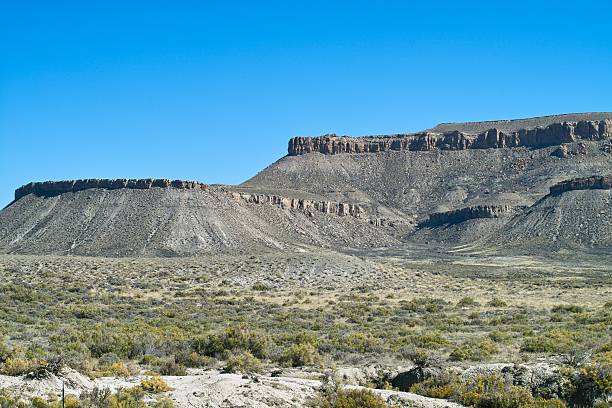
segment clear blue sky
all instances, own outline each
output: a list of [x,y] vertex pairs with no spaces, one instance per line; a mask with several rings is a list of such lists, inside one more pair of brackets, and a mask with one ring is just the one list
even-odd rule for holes
[[415,5],[408,1],[163,1],[5,1],[0,3],[0,207],[10,202],[15,188],[30,181],[82,178],[137,178],[148,177],[192,179],[213,183],[239,183],[285,154],[288,137],[329,132],[358,135],[421,130],[439,122],[523,117],[565,112],[612,110],[612,2],[516,1],[428,1]]

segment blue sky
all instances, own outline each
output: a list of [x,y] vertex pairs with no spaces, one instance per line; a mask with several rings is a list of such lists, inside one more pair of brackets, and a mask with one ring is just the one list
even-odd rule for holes
[[357,135],[417,131],[443,121],[484,120],[523,117],[568,112],[612,110],[612,31],[609,26],[612,4],[608,1],[533,1],[473,2],[345,1],[174,1],[34,2],[0,0],[0,207],[10,202],[15,188],[30,181],[82,178],[137,178],[148,177],[194,179],[211,183],[240,183],[285,154],[289,137],[330,132]]

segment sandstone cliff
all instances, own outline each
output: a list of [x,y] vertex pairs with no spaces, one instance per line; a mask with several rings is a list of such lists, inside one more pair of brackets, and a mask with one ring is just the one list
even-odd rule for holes
[[550,195],[558,195],[568,191],[579,190],[585,190],[612,189],[612,176],[593,176],[589,177],[566,180],[550,187]]
[[15,200],[29,194],[34,194],[40,196],[54,196],[69,192],[75,192],[95,188],[112,190],[121,188],[134,189],[165,188],[170,187],[182,189],[204,189],[208,186],[196,181],[173,180],[165,179],[83,179],[81,180],[49,181],[45,182],[31,182],[19,188],[15,191]]
[[[420,227],[433,227],[448,224],[457,224],[471,219],[486,218],[498,218],[526,208],[522,206],[498,205],[485,205],[469,206],[448,211],[434,213],[430,214],[427,220],[420,225]],[[567,191],[584,190],[589,190],[612,189],[612,176],[592,176],[589,177],[566,180],[551,186],[549,194],[541,199],[541,201],[550,196],[559,195]]]
[[235,199],[240,199],[250,203],[275,205],[283,209],[292,209],[301,211],[307,214],[314,212],[319,212],[327,214],[335,214],[341,216],[352,216],[359,219],[365,212],[363,208],[355,204],[327,201],[318,201],[305,199],[291,198],[275,195],[271,195],[251,193],[233,192],[232,195]]
[[[40,182],[31,182],[15,190],[15,201],[29,194],[45,197],[51,197],[70,192],[75,192],[90,189],[105,189],[109,190],[128,189],[175,188],[189,190],[206,190],[211,186],[195,181],[172,180],[166,179],[85,179],[81,180],[52,181]],[[300,198],[293,198],[279,195],[250,192],[237,192],[228,190],[221,185],[220,189],[231,195],[235,199],[249,203],[274,205],[284,209],[298,210],[307,214],[314,212],[359,218],[365,213],[365,209],[356,204],[323,200],[315,200]]]
[[498,218],[507,214],[513,210],[513,207],[508,205],[480,205],[476,206],[470,206],[449,211],[433,213],[429,215],[429,219],[420,226],[432,227],[447,224],[454,224],[463,222],[471,219],[482,218]]
[[346,153],[368,153],[386,151],[428,151],[436,149],[447,150],[458,150],[515,147],[541,147],[557,145],[573,142],[579,140],[600,140],[612,137],[612,120],[607,119],[599,121],[588,121],[553,123],[545,127],[539,127],[509,132],[503,132],[494,128],[478,134],[472,134],[455,131],[440,133],[427,132],[414,134],[403,134],[375,137],[361,137],[357,138],[332,134],[316,137],[297,137],[289,140],[288,155],[293,156],[315,152],[330,155]]

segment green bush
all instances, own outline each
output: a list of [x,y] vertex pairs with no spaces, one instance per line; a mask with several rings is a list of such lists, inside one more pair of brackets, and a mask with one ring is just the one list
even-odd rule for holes
[[442,299],[425,297],[423,298],[416,298],[408,302],[406,301],[400,301],[401,308],[408,311],[422,313],[426,312],[429,313],[434,313],[438,312],[443,311],[445,307],[448,303]]
[[380,340],[367,333],[355,332],[341,338],[335,339],[335,345],[339,348],[348,351],[362,353],[375,352],[379,351],[382,345]]
[[30,359],[21,357],[11,356],[6,359],[0,366],[0,373],[5,375],[12,376],[19,376],[27,374],[38,369],[40,366],[45,364],[45,362],[37,359]]
[[153,404],[153,408],[175,408],[175,405],[173,401],[167,398],[163,398]]
[[255,282],[257,283],[253,284],[252,289],[256,291],[266,291],[270,290],[270,287],[261,282]]
[[435,378],[431,378],[410,388],[412,392],[435,398],[445,398],[467,406],[472,406],[476,408],[527,408],[533,406],[534,400],[530,392],[526,388],[513,385],[497,375],[482,375],[464,382],[458,375],[446,374]]
[[534,337],[530,337],[525,339],[521,347],[521,351],[528,352],[557,353],[564,353],[572,350],[577,344],[580,336],[575,332],[559,329],[552,329]]
[[83,393],[80,395],[81,405],[84,408],[111,408],[111,402],[114,398],[111,391],[105,387],[104,389],[94,388],[92,391]]
[[140,387],[143,391],[157,394],[158,393],[162,393],[167,392],[173,389],[167,384],[165,380],[158,376],[152,376],[154,377],[149,377],[142,379],[140,383]]
[[459,300],[457,304],[458,307],[465,307],[478,306],[479,304],[474,298],[467,296]]
[[6,340],[2,337],[0,335],[0,364],[5,362],[8,357],[10,356],[11,352],[9,348],[6,344]]
[[400,352],[401,357],[407,359],[411,361],[416,365],[420,367],[427,367],[436,366],[440,365],[441,361],[441,356],[430,351],[425,349],[414,347],[410,347],[403,349]]
[[467,342],[456,348],[450,353],[449,357],[451,361],[481,361],[486,359],[499,352],[496,344],[488,338],[486,338],[479,341],[473,341]]
[[534,408],[566,408],[566,404],[562,401],[558,399],[545,399],[539,398],[534,401],[534,402],[532,406]]
[[160,374],[167,376],[185,376],[187,373],[186,367],[181,364],[177,363],[174,357],[170,357],[172,358],[167,359],[164,364],[160,368]]
[[512,339],[512,334],[508,332],[495,331],[488,334],[488,337],[496,343],[509,343]]
[[309,343],[303,343],[299,344],[295,344],[286,349],[281,358],[281,362],[292,367],[311,366],[318,364],[320,361],[320,357],[315,347]]
[[208,356],[204,356],[197,353],[198,352],[192,351],[194,352],[184,352],[178,353],[175,357],[175,361],[179,364],[186,367],[194,368],[209,367],[214,365],[214,358]]
[[263,367],[262,363],[257,357],[253,356],[250,352],[246,351],[238,351],[227,356],[227,360],[226,364],[225,371],[232,373],[243,373],[248,374],[257,373],[261,371]]
[[581,313],[585,310],[582,306],[574,305],[569,304],[571,305],[560,305],[554,306],[551,310],[552,313]]
[[449,341],[445,338],[439,333],[427,333],[413,338],[412,341],[417,347],[428,349],[438,349],[443,347],[449,344]]
[[380,397],[376,395],[371,391],[364,389],[345,390],[337,388],[332,392],[324,392],[321,396],[311,403],[311,406],[315,406],[318,408],[390,408],[390,406]]
[[487,304],[488,306],[495,307],[507,307],[508,305],[505,301],[499,298],[495,297],[494,296]]
[[227,351],[241,350],[250,352],[254,356],[260,359],[266,358],[268,353],[268,339],[264,336],[252,332],[243,326],[233,326],[220,333],[216,334],[212,334],[202,338],[196,338],[192,343],[193,350],[200,354],[212,357],[216,357],[221,355]]
[[576,372],[574,372],[571,379],[573,387],[570,399],[573,404],[585,406],[592,405],[599,400],[612,395],[612,352],[604,352],[594,356],[593,361]]
[[135,387],[127,390],[120,390],[114,395],[110,397],[109,408],[145,408],[146,406],[145,402],[143,401],[144,393],[143,389],[139,387]]

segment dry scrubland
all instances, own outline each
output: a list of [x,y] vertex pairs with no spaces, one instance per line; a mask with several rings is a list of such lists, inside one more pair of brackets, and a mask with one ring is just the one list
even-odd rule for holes
[[[427,257],[427,251],[404,254],[340,254],[328,252],[292,254],[272,253],[238,256],[213,255],[195,258],[158,258],[122,259],[5,255],[0,258],[0,375],[42,377],[68,366],[90,378],[108,377],[125,378],[146,374],[141,383],[114,396],[85,394],[73,406],[172,406],[173,393],[160,376],[181,376],[199,369],[271,376],[308,375],[314,379],[338,376],[350,367],[370,374],[345,379],[375,389],[394,388],[480,407],[591,405],[607,406],[612,386],[612,299],[610,259],[601,256],[576,262],[584,267],[572,267],[572,259],[498,258],[459,255],[437,262]],[[561,385],[510,384],[506,377],[494,373],[472,376],[461,375],[470,367],[495,367],[494,363],[543,364],[557,376]],[[342,381],[324,381],[309,403],[318,406],[387,406],[382,391],[377,394],[331,386]],[[410,370],[420,380],[404,382],[396,374]],[[0,398],[0,406],[11,406],[10,388]],[[35,406],[45,406],[47,397],[34,401]]]

